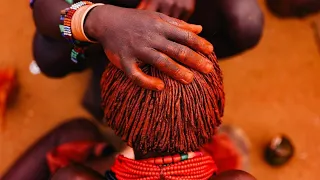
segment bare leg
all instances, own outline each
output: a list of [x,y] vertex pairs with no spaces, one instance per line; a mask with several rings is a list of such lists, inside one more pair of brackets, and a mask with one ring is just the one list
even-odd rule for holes
[[50,173],[49,169],[47,165],[46,156],[47,152],[64,143],[82,140],[97,141],[103,141],[103,138],[98,129],[93,123],[89,121],[82,118],[78,118],[59,126],[54,129],[41,139],[24,153],[21,157],[2,178],[2,180],[18,180],[22,179],[27,180],[38,180],[49,179]]

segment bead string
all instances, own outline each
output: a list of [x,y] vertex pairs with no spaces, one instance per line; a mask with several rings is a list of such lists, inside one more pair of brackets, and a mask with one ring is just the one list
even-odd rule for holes
[[[185,156],[179,155],[181,158],[179,162],[174,162],[172,159],[172,162],[168,164],[164,164],[164,159],[167,157],[159,158],[163,160],[161,165],[159,160],[158,164],[155,164],[157,158],[153,158],[145,160],[140,160],[138,161],[126,158],[122,155],[119,155],[111,169],[115,173],[118,180],[158,180],[162,179],[177,180],[175,179],[186,180],[196,179],[199,180],[208,180],[211,176],[217,172],[217,168],[211,156],[204,156],[199,153],[188,153],[188,157],[184,153],[183,155]],[[187,158],[190,156],[194,155],[194,158]],[[151,159],[155,161],[152,163]]]
[[155,158],[151,158],[142,160],[142,162],[144,162],[150,164],[163,165],[168,164],[175,163],[186,160],[191,159],[196,157],[200,157],[204,155],[203,154],[202,152],[188,152],[190,153],[182,154],[178,154],[171,156],[159,157]]
[[59,27],[62,35],[68,42],[73,44],[75,46],[74,47],[71,52],[71,60],[76,63],[80,60],[85,58],[84,55],[85,47],[91,43],[86,42],[82,42],[75,39],[74,39],[71,28],[71,24],[72,18],[76,11],[80,8],[87,5],[91,5],[94,3],[87,1],[80,1],[80,2],[73,4],[68,8],[65,9],[61,11],[60,22],[60,23]]

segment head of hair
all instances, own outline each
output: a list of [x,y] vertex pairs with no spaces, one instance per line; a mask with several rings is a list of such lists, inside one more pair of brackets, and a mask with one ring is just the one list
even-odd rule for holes
[[221,124],[224,108],[224,93],[223,88],[222,75],[215,55],[210,55],[206,57],[214,63],[214,71],[208,74],[202,74],[192,70],[194,74],[194,78],[193,82],[187,85],[183,85],[164,74],[152,66],[146,65],[142,69],[145,73],[163,80],[165,84],[165,89],[161,91],[153,91],[142,88],[134,84],[123,72],[112,65],[108,65],[103,75],[101,82],[101,86],[102,106],[104,110],[104,122],[114,130],[116,134],[122,138],[125,142],[134,149],[144,153],[150,152],[167,153],[179,153],[199,150],[202,145],[209,142],[213,136],[217,127]]

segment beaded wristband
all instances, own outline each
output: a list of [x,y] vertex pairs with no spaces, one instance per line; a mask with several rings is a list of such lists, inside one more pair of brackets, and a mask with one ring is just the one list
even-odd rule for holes
[[[63,37],[70,43],[71,43],[75,46],[74,47],[71,52],[71,60],[76,63],[79,61],[83,60],[85,58],[84,54],[85,48],[89,45],[91,41],[87,38],[89,41],[86,42],[75,39],[72,32],[72,21],[73,17],[77,11],[78,10],[82,7],[87,6],[93,6],[90,8],[86,8],[90,10],[97,5],[95,5],[91,2],[87,1],[81,1],[79,2],[74,4],[70,7],[65,9],[61,11],[61,14],[60,19],[61,23],[59,26],[61,32]],[[82,12],[83,19],[82,16],[80,21],[77,22],[83,23],[79,26],[83,26],[84,19],[86,15],[89,11],[85,11],[84,15]],[[83,32],[83,34],[86,38],[83,31],[83,27],[79,27],[81,32]],[[79,29],[79,28],[75,28],[78,29]]]
[[61,23],[60,27],[64,27],[59,29],[62,30],[63,28],[62,35],[62,36],[66,38],[70,43],[77,45],[81,45],[81,42],[74,39],[72,33],[71,28],[71,24],[72,18],[76,11],[80,8],[87,5],[91,5],[94,3],[87,1],[81,1],[79,2],[74,4],[69,8],[67,8],[61,11],[61,15],[60,17]]
[[74,39],[77,39],[78,41],[94,43],[98,43],[97,42],[89,39],[86,35],[84,31],[84,24],[88,13],[94,8],[98,6],[105,5],[101,3],[97,3],[97,4],[83,6],[78,9],[74,14],[71,20],[71,31]]

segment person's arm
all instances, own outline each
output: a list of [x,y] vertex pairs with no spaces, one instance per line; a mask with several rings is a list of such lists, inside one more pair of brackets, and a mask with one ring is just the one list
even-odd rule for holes
[[[138,62],[149,64],[182,83],[187,84],[192,82],[193,78],[193,74],[186,66],[204,73],[210,73],[213,69],[213,64],[207,59],[198,53],[209,54],[213,53],[213,46],[207,41],[197,35],[201,32],[202,28],[201,26],[186,23],[159,13],[153,12],[122,8],[110,5],[104,5],[92,9],[88,15],[84,24],[85,33],[90,37],[97,40],[102,46],[104,52],[113,64],[125,72],[130,79],[136,84],[147,89],[160,90],[164,89],[164,84],[162,80],[155,78],[144,73],[138,65]],[[60,38],[59,26],[59,18],[60,10],[69,7],[67,3],[60,1],[54,3],[48,2],[50,0],[37,0],[34,5],[34,15],[37,28],[42,35],[57,40]],[[55,71],[65,65],[64,63],[59,64],[57,60],[51,63],[57,66],[46,66]],[[42,64],[38,62],[40,69]],[[65,47],[64,51],[67,51],[67,47]]]
[[101,46],[99,45],[91,46],[86,52],[86,57],[85,61],[81,61],[77,63],[72,62],[70,58],[71,48],[72,50],[72,45],[68,43],[61,40],[57,40],[43,35],[36,31],[33,41],[33,55],[37,64],[41,70],[43,74],[50,77],[57,78],[63,77],[67,75],[72,72],[78,72],[83,70],[87,68],[92,62],[101,61],[106,61],[106,58]]
[[[34,37],[33,42],[33,55],[42,73],[50,77],[62,77],[72,72],[77,72],[82,70],[88,67],[88,61],[76,63],[74,63],[70,60],[70,56],[71,52],[73,46],[66,41],[62,36],[59,29],[60,17],[60,11],[70,6],[65,0],[58,0],[53,2],[50,0],[35,0],[33,7],[33,16],[37,31]],[[99,52],[100,58],[105,56],[102,51]],[[98,50],[100,48],[93,48],[89,48]],[[94,2],[98,2],[100,0],[94,0]]]
[[59,28],[60,18],[60,11],[70,6],[65,0],[57,0],[53,2],[54,1],[48,0],[36,0],[33,5],[33,16],[36,27],[39,33],[40,33],[45,36],[51,37],[51,38],[63,40],[63,36],[62,38]]
[[[56,39],[62,40],[66,42],[61,35],[59,28],[60,18],[60,11],[71,6],[64,0],[54,0],[56,1],[48,0],[35,0],[34,4],[33,5],[33,16],[36,27],[39,33],[45,36],[47,36]],[[101,2],[100,0],[90,0],[95,3]],[[74,2],[78,2],[80,0],[78,0]]]

